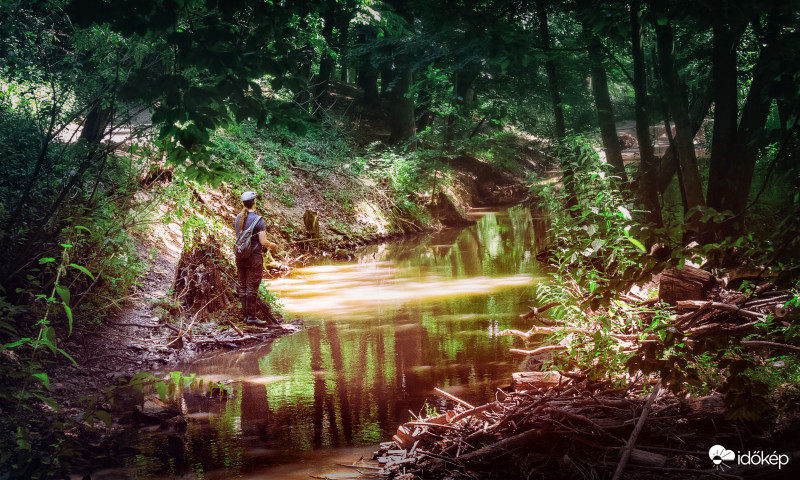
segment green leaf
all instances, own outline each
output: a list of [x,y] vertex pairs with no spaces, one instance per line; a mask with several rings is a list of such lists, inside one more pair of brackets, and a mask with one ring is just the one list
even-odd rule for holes
[[69,265],[76,269],[77,269],[88,276],[93,280],[95,280],[95,278],[91,272],[89,270],[82,266],[73,263]]
[[70,292],[68,288],[59,285],[55,287],[55,291],[56,293],[61,299],[64,304],[69,304],[70,300]]
[[62,303],[63,306],[68,320],[68,335],[71,335],[72,331],[73,323],[73,317],[71,308],[65,303]]
[[164,381],[160,381],[156,383],[156,390],[158,394],[160,399],[165,402],[167,401],[167,386]]
[[43,337],[43,342],[54,354],[56,351],[56,341],[57,341],[55,329],[52,327],[48,327],[45,331]]
[[72,356],[67,353],[67,352],[60,348],[56,348],[58,349],[56,350],[72,362],[73,364],[77,365],[77,363]]
[[30,341],[30,338],[23,338],[14,342],[8,343],[1,346],[0,347],[0,351],[6,350],[7,349],[14,348],[22,344]]
[[646,248],[644,246],[641,242],[634,238],[629,236],[625,236],[632,244],[638,248],[643,252],[647,252]]
[[105,423],[108,428],[111,428],[112,424],[112,420],[110,415],[107,411],[103,410],[98,410],[95,412],[95,416],[99,419]]
[[622,206],[618,206],[617,208],[621,213],[624,218],[628,220],[631,220],[632,218],[628,209]]
[[50,397],[46,397],[37,393],[33,392],[32,395],[39,399],[44,403],[54,410],[58,412],[62,411],[61,410],[60,406],[58,405],[54,399]]
[[31,450],[31,445],[29,440],[30,434],[27,428],[19,426],[17,429],[16,442],[20,450]]
[[49,378],[47,374],[42,372],[43,373],[35,373],[31,375],[38,380],[43,384],[45,388],[49,390],[50,388]]
[[39,259],[39,264],[43,264],[53,262],[55,261],[55,258],[50,257],[47,257]]

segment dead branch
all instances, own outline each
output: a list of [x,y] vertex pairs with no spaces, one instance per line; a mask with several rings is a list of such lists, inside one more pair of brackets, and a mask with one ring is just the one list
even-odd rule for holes
[[510,348],[509,352],[524,355],[531,356],[553,351],[567,350],[567,346],[561,345],[551,345],[537,348],[533,350],[511,349]]
[[750,340],[744,340],[740,342],[742,346],[755,347],[763,347],[784,350],[796,353],[800,353],[800,347],[797,346],[768,341]]
[[[741,316],[751,318],[762,320],[765,318],[765,315],[760,313],[743,309],[737,306],[719,302],[711,302],[710,308],[721,310]],[[699,309],[710,302],[687,300],[677,302],[676,308],[683,309]]]
[[611,480],[619,480],[627,464],[636,441],[647,419],[650,407],[660,391],[661,385],[661,380],[659,380],[650,395],[646,403],[635,427],[629,438],[627,443],[621,454],[621,457],[614,474]]
[[457,397],[438,388],[434,388],[435,391],[445,397],[470,409],[474,409],[475,407],[465,401],[462,400]]

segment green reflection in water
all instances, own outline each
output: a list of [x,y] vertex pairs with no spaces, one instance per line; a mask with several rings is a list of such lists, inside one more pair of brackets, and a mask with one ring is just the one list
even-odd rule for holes
[[510,337],[496,337],[499,330],[529,327],[518,316],[526,311],[533,284],[543,277],[534,261],[532,222],[528,209],[516,207],[504,212],[484,214],[476,226],[367,248],[353,262],[341,263],[325,260],[311,267],[297,270],[291,278],[274,281],[271,288],[281,294],[287,310],[303,315],[305,330],[258,349],[215,355],[182,368],[184,372],[234,380],[236,395],[230,401],[185,400],[186,407],[192,414],[212,413],[206,421],[189,423],[179,453],[151,438],[145,458],[169,450],[181,465],[130,463],[131,471],[188,472],[200,464],[205,472],[223,470],[232,477],[251,474],[293,461],[298,451],[372,444],[390,439],[397,426],[410,418],[409,410],[418,413],[426,402],[444,408],[447,402],[432,392],[434,387],[444,388],[474,404],[493,400],[496,386],[510,384],[510,373],[518,369],[520,360],[507,353],[515,341]]

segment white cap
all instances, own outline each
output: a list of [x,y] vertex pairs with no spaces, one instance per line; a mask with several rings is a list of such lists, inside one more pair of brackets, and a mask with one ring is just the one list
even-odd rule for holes
[[256,192],[252,191],[246,191],[248,192],[244,192],[241,196],[241,200],[243,201],[247,201],[255,199],[257,195]]

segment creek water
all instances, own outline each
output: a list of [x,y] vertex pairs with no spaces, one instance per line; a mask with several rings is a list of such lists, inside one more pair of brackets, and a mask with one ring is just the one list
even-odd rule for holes
[[295,270],[289,277],[271,282],[270,289],[280,295],[287,315],[304,319],[303,331],[251,349],[210,354],[178,368],[182,371],[229,382],[234,395],[225,401],[186,391],[180,401],[189,422],[184,432],[140,432],[131,445],[139,452],[125,459],[124,477],[133,478],[305,478],[328,475],[343,470],[335,465],[370,457],[379,442],[390,440],[398,425],[410,420],[412,414],[449,406],[433,389],[438,387],[476,405],[494,400],[497,388],[510,385],[510,374],[520,368],[521,359],[507,352],[520,340],[496,335],[506,328],[527,329],[529,324],[518,316],[526,312],[537,282],[545,278],[534,257],[541,231],[527,208],[518,206],[499,211],[477,211],[477,225],[363,248],[351,262],[321,259],[313,265]]

